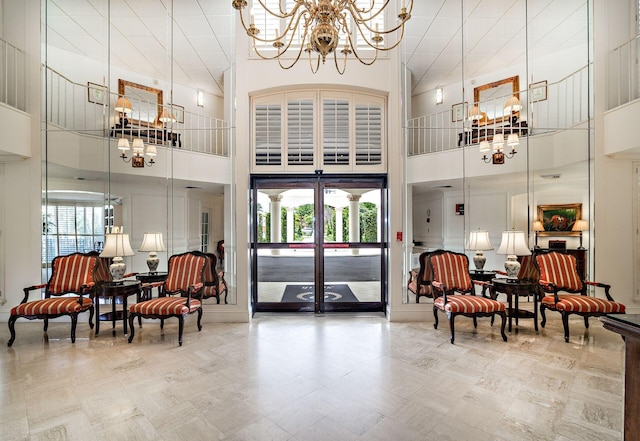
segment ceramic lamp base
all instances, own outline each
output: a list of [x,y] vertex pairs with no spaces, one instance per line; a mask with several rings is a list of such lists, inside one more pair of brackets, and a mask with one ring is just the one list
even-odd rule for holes
[[521,266],[520,262],[517,259],[517,255],[508,255],[507,259],[504,265],[507,276],[510,279],[517,279],[518,274],[520,270]]
[[110,272],[112,277],[112,281],[117,282],[123,280],[124,275],[126,271],[126,265],[122,257],[113,257],[112,262],[110,266]]
[[156,252],[150,252],[146,262],[150,273],[154,273],[158,270],[157,269],[159,263],[159,259],[158,256]]
[[484,256],[482,251],[478,250],[477,250],[475,256],[474,254],[473,261],[475,266],[477,270],[483,270],[484,266],[486,262],[486,257]]

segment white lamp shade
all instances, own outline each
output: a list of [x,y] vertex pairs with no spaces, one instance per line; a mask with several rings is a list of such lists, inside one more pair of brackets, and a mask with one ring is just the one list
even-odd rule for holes
[[486,141],[481,141],[479,147],[479,151],[482,153],[488,152],[491,148],[491,147],[488,141],[484,140]]
[[572,228],[572,231],[587,231],[589,228],[588,222],[585,220],[576,220]]
[[511,147],[514,147],[518,145],[519,143],[519,137],[517,133],[511,133],[513,134],[509,134],[507,140],[507,145]]
[[124,138],[120,138],[118,142],[118,149],[119,149],[124,152],[129,150],[130,149],[130,145],[128,139]]
[[144,144],[142,139],[140,138],[135,138],[133,141],[133,152],[143,156],[144,153]]
[[130,101],[124,97],[119,97],[113,109],[119,112],[127,114],[131,113],[132,109],[132,106]]
[[129,234],[118,233],[106,234],[105,244],[104,248],[99,257],[113,257],[132,256],[135,254],[131,247],[129,238]]
[[158,120],[164,123],[172,122],[176,122],[176,120],[170,112],[165,108],[166,109],[163,109],[161,114]]
[[471,231],[470,234],[468,246],[468,249],[484,251],[489,250],[493,250],[493,247],[490,242],[489,237],[489,232],[486,230],[477,230],[475,231]]
[[155,157],[157,154],[157,150],[155,145],[148,144],[146,148],[146,154],[151,157]]
[[504,109],[505,112],[519,111],[522,107],[520,102],[519,100],[516,96],[513,96],[509,97],[505,104]]
[[163,240],[162,233],[155,232],[153,233],[144,233],[143,241],[139,251],[153,252],[162,251],[166,250]]
[[504,135],[502,134],[495,134],[493,140],[494,148],[496,145],[499,149],[500,148],[504,145]]
[[527,245],[525,235],[523,231],[513,231],[504,231],[502,234],[501,244],[496,252],[497,254],[523,256],[532,254]]
[[544,227],[541,221],[540,220],[536,220],[533,224],[533,227],[532,227],[534,231],[544,231]]
[[482,118],[482,115],[480,111],[478,106],[474,106],[470,108],[468,115],[469,120],[478,120]]

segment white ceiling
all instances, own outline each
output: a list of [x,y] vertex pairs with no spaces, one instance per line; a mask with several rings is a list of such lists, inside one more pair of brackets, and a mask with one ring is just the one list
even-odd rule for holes
[[[97,60],[106,61],[109,53],[111,64],[154,78],[173,78],[173,82],[219,95],[223,94],[223,73],[231,64],[234,58],[233,26],[237,18],[229,0],[110,0],[110,13],[107,0],[48,0],[46,13],[48,17],[48,44]],[[464,68],[464,77],[471,78],[508,66],[516,60],[524,60],[527,48],[530,57],[568,48],[584,43],[587,29],[586,16],[587,0],[414,0],[413,14],[406,27],[403,56],[412,72],[413,90],[424,91],[459,82]],[[175,26],[170,26],[169,10],[172,6]],[[173,64],[166,54],[170,54],[173,40]],[[463,40],[466,57],[462,60]],[[528,34],[525,25],[528,20]]]

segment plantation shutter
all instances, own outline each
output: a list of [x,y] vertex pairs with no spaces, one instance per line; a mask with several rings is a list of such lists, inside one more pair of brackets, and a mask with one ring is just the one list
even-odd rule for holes
[[282,109],[280,104],[256,104],[255,109],[255,165],[281,165],[282,161]]
[[325,99],[323,102],[323,163],[326,165],[349,165],[349,100]]
[[287,104],[287,165],[313,165],[314,161],[314,130],[313,99],[300,99],[298,100],[290,100]]
[[355,112],[355,135],[356,141],[355,145],[356,161],[356,165],[374,165],[381,164],[382,158],[382,109],[380,105],[366,104],[357,104]]

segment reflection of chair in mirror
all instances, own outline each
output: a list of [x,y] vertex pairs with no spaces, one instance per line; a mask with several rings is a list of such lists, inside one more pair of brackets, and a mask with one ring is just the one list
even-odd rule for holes
[[220,265],[223,265],[224,261],[224,240],[220,240],[217,242],[216,249],[216,253],[220,263]]
[[[189,314],[198,313],[197,324],[198,330],[201,330],[202,305],[201,301],[204,283],[204,271],[208,258],[201,252],[187,252],[185,253],[171,256],[168,263],[168,275],[165,281],[147,285],[145,290],[148,299],[132,305],[129,310],[129,320],[130,334],[128,340],[130,344],[134,337],[133,320],[137,317],[161,319],[161,330],[164,326],[164,320],[171,317],[177,317],[179,322],[178,342],[181,347],[184,324],[184,318]],[[155,286],[159,288],[158,298],[152,298],[152,290]]]
[[474,327],[477,327],[477,317],[493,317],[498,314],[502,318],[501,335],[503,340],[507,341],[505,330],[506,316],[504,303],[481,296],[476,296],[474,284],[484,286],[485,282],[470,280],[468,258],[465,254],[442,250],[438,250],[428,255],[428,260],[432,273],[432,284],[434,300],[433,310],[435,319],[434,328],[438,327],[438,310],[444,311],[449,319],[451,334],[450,342],[454,343],[455,334],[454,325],[454,320],[457,315],[461,315],[473,318]]
[[427,262],[427,257],[432,253],[428,251],[420,254],[419,259],[420,267],[418,271],[412,270],[409,274],[408,290],[416,295],[416,303],[418,303],[421,296],[432,298],[433,297],[431,283],[431,270]]
[[225,296],[225,304],[227,304],[227,294],[228,294],[226,282],[224,279],[224,272],[216,270],[217,266],[216,262],[217,260],[215,255],[211,253],[205,253],[208,259],[205,269],[204,276],[204,285],[202,297],[204,299],[215,297],[218,305],[220,302],[220,297],[224,292]]
[[[589,327],[588,318],[612,314],[625,314],[625,305],[614,301],[609,293],[611,285],[583,280],[578,270],[575,256],[555,251],[538,252],[535,257],[535,262],[540,274],[539,286],[542,293],[548,293],[541,300],[540,310],[542,317],[541,326],[545,327],[546,321],[545,309],[560,312],[562,318],[565,342],[569,342],[569,331],[568,316],[573,313],[584,317],[585,328]],[[588,295],[587,290],[588,286],[603,288],[606,299],[598,298]],[[569,294],[558,294],[563,291]]]
[[[67,256],[56,256],[52,262],[52,273],[49,281],[45,284],[31,286],[23,289],[25,296],[20,304],[11,309],[8,324],[11,336],[8,342],[8,346],[12,345],[15,339],[15,321],[21,317],[29,320],[44,319],[44,330],[46,334],[49,319],[64,316],[71,316],[71,340],[74,344],[78,315],[86,311],[90,311],[89,325],[93,329],[94,304],[92,299],[95,291],[96,272],[99,258],[97,252],[84,253],[74,253]],[[28,301],[29,292],[37,289],[44,289],[44,299]]]

